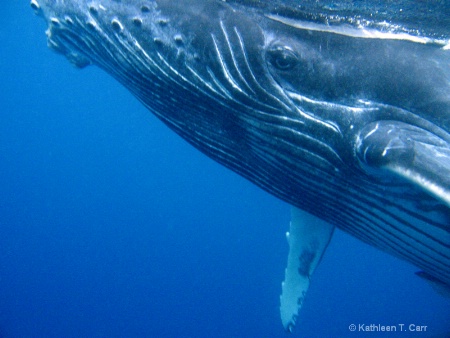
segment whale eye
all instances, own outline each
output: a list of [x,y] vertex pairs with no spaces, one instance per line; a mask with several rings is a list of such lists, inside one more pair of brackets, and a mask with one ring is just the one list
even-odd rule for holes
[[297,65],[299,60],[295,52],[290,48],[286,46],[280,45],[276,45],[271,47],[271,48],[267,50],[267,58],[271,65],[277,69],[284,71],[293,69]]

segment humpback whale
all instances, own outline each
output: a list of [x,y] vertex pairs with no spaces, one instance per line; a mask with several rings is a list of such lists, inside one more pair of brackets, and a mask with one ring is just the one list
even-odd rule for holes
[[445,2],[418,2],[404,0],[388,6],[378,1],[339,1],[322,5],[315,1],[276,0],[264,2],[239,0],[31,0],[31,8],[48,23],[47,37],[49,48],[66,56],[71,63],[81,68],[92,64],[102,68],[121,83],[170,128],[202,152],[270,193],[292,205],[291,225],[287,237],[290,249],[280,300],[280,313],[283,327],[290,332],[295,325],[312,276],[329,242],[336,227],[371,245],[411,263],[420,268],[419,275],[445,294],[450,287],[450,14]]

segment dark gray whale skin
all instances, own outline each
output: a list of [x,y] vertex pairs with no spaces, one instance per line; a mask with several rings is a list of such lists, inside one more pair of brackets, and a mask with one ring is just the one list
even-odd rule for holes
[[[48,22],[48,44],[54,50],[63,54],[76,66],[97,65],[117,79],[168,126],[208,156],[228,167],[279,198],[334,225],[367,243],[412,263],[422,270],[421,275],[450,288],[450,62],[448,10],[443,2],[435,2],[437,7],[415,12],[413,1],[403,1],[403,16],[377,2],[334,2],[333,7],[320,7],[316,2],[278,1],[269,2],[202,0],[31,0],[31,7]],[[436,19],[433,24],[419,13]],[[377,21],[371,13],[380,13]],[[351,3],[361,3],[360,10]]]

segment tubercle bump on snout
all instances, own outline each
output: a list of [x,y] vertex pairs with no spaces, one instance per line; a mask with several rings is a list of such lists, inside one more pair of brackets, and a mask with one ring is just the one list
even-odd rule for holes
[[36,14],[40,14],[38,13],[41,11],[41,7],[38,1],[36,0],[31,0],[30,5],[33,10],[34,10]]
[[[57,7],[64,3],[53,0],[31,0],[30,5],[36,15],[44,17],[49,25],[49,29],[59,28],[64,29],[65,26],[71,26],[77,21],[91,30],[97,30],[101,25],[103,29],[112,29],[112,31],[119,34],[124,32],[128,28],[133,29],[138,29],[144,27],[144,21],[146,16],[153,12],[155,5],[151,3],[143,3],[137,9],[138,12],[132,15],[128,23],[119,17],[110,15],[113,11],[100,1],[87,1],[75,5],[75,1],[67,6],[69,8],[73,7],[75,10],[61,17],[57,14],[63,13]],[[160,27],[166,26],[169,20],[164,18],[160,18],[156,21]],[[179,42],[176,38],[175,42]],[[77,17],[75,21],[74,16]]]
[[[83,40],[83,34],[96,38],[95,36],[107,35],[114,36],[119,40],[133,39],[145,30],[146,34],[141,34],[143,40],[152,41],[155,48],[160,49],[165,46],[173,49],[177,56],[182,55],[182,51],[188,43],[187,37],[176,31],[171,30],[170,19],[163,15],[157,10],[158,4],[150,0],[144,0],[128,11],[121,12],[123,6],[114,2],[99,0],[83,0],[79,1],[57,0],[30,0],[30,5],[36,14],[44,18],[48,25],[47,33],[48,47],[57,52],[65,55],[69,61],[79,67],[94,63],[95,61],[88,62],[81,55],[85,55],[80,49],[81,43],[74,44],[74,40]],[[85,32],[80,35],[78,31]]]

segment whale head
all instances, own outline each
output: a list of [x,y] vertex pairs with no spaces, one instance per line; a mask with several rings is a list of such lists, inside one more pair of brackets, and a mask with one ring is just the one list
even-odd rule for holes
[[[270,193],[297,207],[317,216],[368,243],[413,263],[444,284],[450,285],[450,51],[448,24],[422,30],[414,20],[402,22],[385,12],[373,20],[371,8],[356,13],[344,7],[331,8],[307,1],[301,6],[289,1],[260,2],[240,0],[31,0],[31,8],[46,20],[48,45],[78,67],[94,65],[103,69],[120,82],[169,127],[208,156],[243,176]],[[432,18],[442,12],[435,8],[430,13]]]

